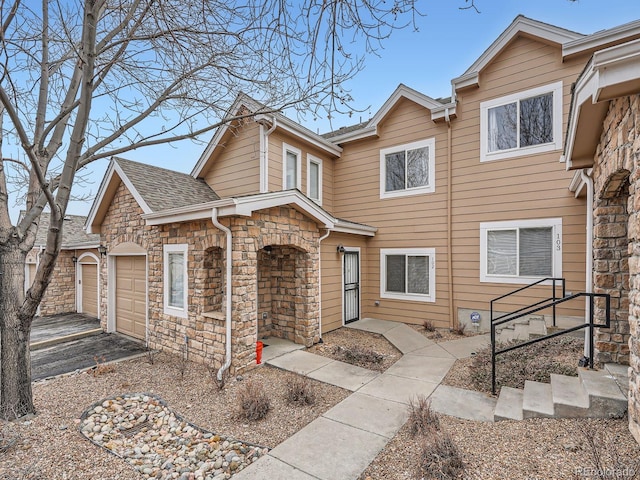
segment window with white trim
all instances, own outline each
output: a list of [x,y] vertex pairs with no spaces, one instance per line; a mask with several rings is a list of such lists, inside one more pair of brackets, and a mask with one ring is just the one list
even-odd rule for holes
[[184,244],[163,245],[164,267],[164,313],[170,315],[186,318],[188,315],[188,304],[187,300],[188,288],[187,260],[188,258],[188,246]]
[[435,188],[435,173],[434,169],[435,147],[435,138],[387,148],[380,150],[380,198],[388,198],[433,192]]
[[301,189],[301,150],[285,143],[283,143],[283,190],[294,189]]
[[380,249],[380,255],[381,275],[380,273],[381,290],[380,294],[382,298],[428,302],[435,302],[435,249],[429,248],[415,248],[411,249]]
[[562,82],[555,83],[481,103],[481,162],[489,161],[562,149]]
[[507,283],[530,283],[546,277],[562,277],[562,219],[558,218],[529,220],[480,223],[480,246],[481,250],[480,273],[480,280],[484,282]]
[[319,205],[322,205],[322,160],[311,155],[307,155],[307,196]]

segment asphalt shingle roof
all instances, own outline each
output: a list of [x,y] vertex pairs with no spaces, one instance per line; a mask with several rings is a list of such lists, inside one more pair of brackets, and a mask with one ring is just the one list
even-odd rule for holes
[[[96,245],[100,243],[100,234],[89,234],[84,231],[84,225],[86,221],[86,216],[71,215],[67,215],[64,220],[62,233],[63,232],[62,244],[63,248],[73,246]],[[41,215],[35,242],[35,246],[42,246],[46,244],[46,238],[50,222],[50,214],[44,211]]]
[[153,212],[157,212],[169,209],[210,202],[221,199],[202,179],[197,179],[187,174],[120,158],[114,159]]

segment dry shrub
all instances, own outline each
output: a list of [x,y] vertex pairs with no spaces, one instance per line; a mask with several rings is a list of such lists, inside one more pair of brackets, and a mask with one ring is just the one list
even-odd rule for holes
[[91,375],[95,377],[105,374],[110,373],[115,371],[115,366],[112,364],[106,364],[106,359],[104,356],[98,357],[100,356],[94,356],[94,360],[96,364],[90,371]]
[[423,328],[428,332],[435,332],[436,330],[436,328],[433,323],[429,320],[424,320],[423,324]]
[[261,384],[251,381],[247,381],[239,390],[238,397],[240,405],[239,412],[239,416],[247,420],[256,421],[265,417],[271,408],[270,400],[263,388]]
[[418,395],[416,399],[410,399],[409,404],[409,418],[408,420],[411,434],[414,436],[419,435],[426,435],[432,431],[436,431],[439,430],[439,418],[431,408],[431,401],[422,395]]
[[464,336],[465,334],[466,324],[458,323],[457,324],[457,325],[449,330],[453,333],[460,336]]
[[[564,336],[533,344],[496,356],[496,381],[498,386],[508,386],[514,388],[524,388],[525,380],[549,383],[551,374],[577,376],[577,361],[582,355],[582,339]],[[491,346],[478,351],[474,357],[469,371],[470,379],[475,389],[487,393],[491,392]],[[496,350],[518,343],[516,340],[505,344],[497,344]]]
[[457,447],[448,433],[431,429],[424,437],[420,445],[420,452],[418,470],[418,478],[445,480],[450,480],[460,478],[464,471],[465,467],[462,457]]
[[335,347],[335,354],[342,360],[347,363],[358,365],[381,364],[385,358],[384,355],[369,349],[364,348],[357,346],[347,348],[339,345]]
[[312,384],[306,377],[300,376],[295,376],[287,381],[286,386],[285,398],[289,404],[295,404],[303,406],[306,405],[312,405],[315,403],[316,397],[315,391]]

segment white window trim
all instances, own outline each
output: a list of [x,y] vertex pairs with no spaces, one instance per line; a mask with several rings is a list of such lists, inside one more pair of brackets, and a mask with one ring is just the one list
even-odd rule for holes
[[294,188],[301,189],[301,178],[302,180],[301,163],[302,154],[301,150],[288,144],[283,141],[282,160],[282,186],[283,190],[287,190],[287,173],[286,169],[287,155],[287,151],[296,155],[296,184]]
[[[307,196],[319,205],[322,205],[323,173],[323,162],[321,159],[310,154],[307,154]],[[318,165],[318,198],[316,199],[312,198],[310,194],[311,190],[311,175],[310,175],[312,163]]]
[[[423,140],[386,148],[380,150],[380,199],[401,197],[435,192],[435,137]],[[388,192],[386,190],[386,169],[385,154],[396,152],[403,150],[412,150],[427,147],[429,152],[429,158],[427,167],[429,176],[429,184],[425,186],[410,188]]]
[[[562,149],[562,124],[563,118],[562,114],[563,102],[562,90],[563,86],[561,81],[480,103],[480,161],[485,162],[517,157]],[[527,98],[545,94],[546,93],[553,93],[553,142],[532,146],[492,152],[488,152],[488,109],[515,102]]]
[[[428,302],[436,302],[436,271],[435,267],[436,263],[436,257],[435,248],[389,248],[387,249],[380,249],[380,294],[381,298],[409,301]],[[403,294],[395,292],[386,292],[386,255],[404,255],[429,256],[429,294],[425,295],[412,293],[407,293]]]
[[552,227],[553,243],[552,272],[551,277],[562,278],[562,251],[563,247],[562,226],[562,218],[549,218],[545,219],[523,220],[493,222],[485,222],[480,224],[480,282],[492,283],[527,284],[535,282],[546,277],[532,276],[493,275],[487,274],[487,232],[498,230],[511,230],[515,228],[525,228]]
[[[188,318],[188,287],[189,283],[188,266],[188,244],[167,244],[163,246],[163,294],[164,313],[168,315],[175,316],[182,318]],[[169,253],[176,253],[174,252],[183,253],[184,269],[184,277],[183,308],[172,306],[169,305],[169,278],[168,259]]]

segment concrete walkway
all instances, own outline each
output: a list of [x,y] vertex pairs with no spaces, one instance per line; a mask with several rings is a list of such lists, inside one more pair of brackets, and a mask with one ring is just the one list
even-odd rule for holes
[[351,480],[356,479],[408,419],[408,402],[419,394],[430,397],[435,411],[472,420],[492,421],[496,400],[479,393],[446,386],[439,384],[457,359],[467,357],[490,343],[487,335],[468,337],[437,344],[405,324],[372,319],[365,319],[352,323],[348,327],[384,335],[404,355],[384,373],[379,373],[302,351],[300,347],[271,339],[265,350],[265,363],[350,390],[351,395],[272,450],[267,455],[234,476],[234,480]]

